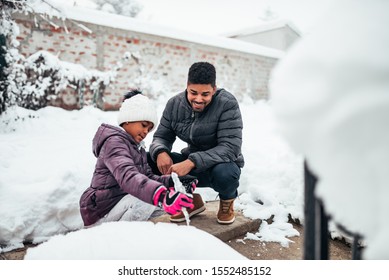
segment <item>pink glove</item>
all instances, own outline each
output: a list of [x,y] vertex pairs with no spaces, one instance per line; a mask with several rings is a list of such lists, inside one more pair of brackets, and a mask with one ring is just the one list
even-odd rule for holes
[[154,204],[159,206],[163,208],[165,212],[166,212],[171,215],[174,215],[180,212],[182,207],[193,209],[194,207],[193,203],[193,199],[190,194],[186,194],[179,192],[175,191],[172,187],[168,190],[165,189],[157,191],[156,195],[154,198]]

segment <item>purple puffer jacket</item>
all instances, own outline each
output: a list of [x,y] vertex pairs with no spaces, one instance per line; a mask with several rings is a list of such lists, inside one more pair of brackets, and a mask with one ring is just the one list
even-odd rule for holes
[[153,196],[157,188],[162,185],[168,186],[170,175],[157,176],[152,173],[147,161],[146,151],[137,144],[130,135],[120,128],[106,124],[102,124],[98,129],[93,140],[93,153],[97,157],[97,161],[91,184],[89,188],[85,190],[80,199],[80,211],[85,226],[93,224],[106,215],[119,201],[124,196],[129,193],[147,203],[153,204]]

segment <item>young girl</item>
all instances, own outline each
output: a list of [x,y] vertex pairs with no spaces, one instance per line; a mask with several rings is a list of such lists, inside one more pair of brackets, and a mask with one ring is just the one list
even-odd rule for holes
[[[157,176],[152,173],[147,161],[147,157],[143,141],[149,132],[154,129],[157,123],[156,110],[150,100],[139,91],[135,90],[126,94],[118,115],[118,127],[107,124],[103,124],[99,127],[93,140],[93,153],[98,158],[90,187],[85,190],[80,199],[80,211],[85,227],[98,223],[123,220],[131,221],[138,220],[147,220],[151,217],[161,214],[161,208],[170,215],[180,213],[181,207],[194,208],[192,196],[172,190],[172,180],[170,175]],[[192,181],[190,184],[192,192],[196,186],[196,181]]]

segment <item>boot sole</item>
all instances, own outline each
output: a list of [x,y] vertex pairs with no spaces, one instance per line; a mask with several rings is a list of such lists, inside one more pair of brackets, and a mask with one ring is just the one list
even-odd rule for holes
[[227,224],[232,224],[235,220],[235,216],[232,220],[226,221],[221,220],[217,219],[217,222],[220,224],[226,225]]
[[[197,209],[189,214],[189,218],[190,218],[195,215],[199,214],[206,210],[206,208],[204,204],[203,206]],[[171,223],[172,222],[177,222],[175,223],[182,222],[186,221],[185,217],[184,216],[183,218],[175,219],[170,218]]]

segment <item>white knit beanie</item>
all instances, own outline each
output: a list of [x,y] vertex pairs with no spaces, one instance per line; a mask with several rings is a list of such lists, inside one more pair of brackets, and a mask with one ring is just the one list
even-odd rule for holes
[[156,128],[158,122],[157,111],[152,101],[147,97],[141,94],[137,94],[125,100],[122,104],[119,110],[118,119],[118,126],[125,122],[146,121],[152,122],[154,125],[152,130]]

